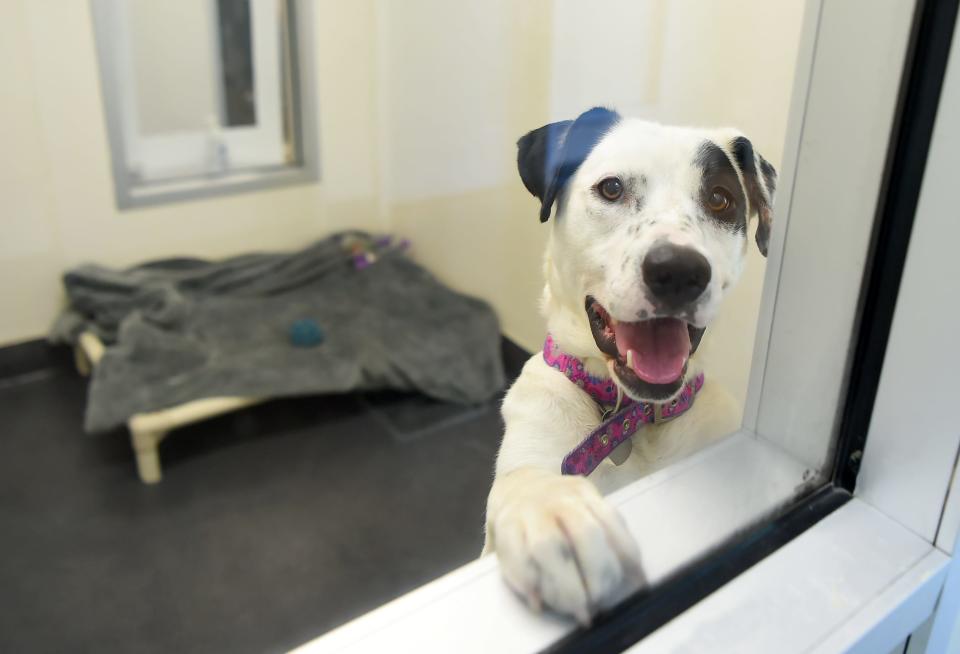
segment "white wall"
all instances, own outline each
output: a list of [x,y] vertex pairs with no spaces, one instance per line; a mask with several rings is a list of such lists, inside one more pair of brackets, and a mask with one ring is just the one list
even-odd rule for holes
[[348,227],[385,228],[378,204],[379,169],[377,164],[374,23],[374,1],[339,2],[327,0],[315,2],[322,179],[321,183],[120,212],[115,209],[89,2],[36,2],[29,0],[5,0],[0,3],[0,79],[4,80],[0,105],[0,143],[4,149],[0,171],[0,345],[44,335],[62,301],[59,278],[64,269],[87,260],[119,266],[154,257],[174,255],[220,256],[249,250],[297,247],[334,229]]
[[442,0],[381,0],[379,4],[380,130],[384,209],[396,230],[412,239],[414,256],[450,286],[486,299],[497,309],[503,331],[525,345],[535,345],[543,336],[543,326],[535,308],[542,287],[541,256],[546,230],[538,222],[536,205],[516,178],[516,139],[533,125],[542,123],[548,109],[550,1],[476,0],[449,2]]
[[550,121],[573,118],[586,108],[599,105],[615,108],[625,115],[648,115],[657,102],[668,0],[602,0],[598,2],[583,2],[576,0],[554,0],[551,19]]

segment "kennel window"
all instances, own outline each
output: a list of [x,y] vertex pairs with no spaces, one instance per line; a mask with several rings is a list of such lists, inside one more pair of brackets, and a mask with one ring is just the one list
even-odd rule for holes
[[[120,208],[236,191],[253,187],[309,181],[316,178],[316,157],[313,147],[309,43],[309,4],[288,0],[171,0],[160,3],[147,0],[92,0],[102,90],[113,164],[117,202]],[[168,38],[170,32],[180,35],[175,41]]]
[[956,305],[930,307],[931,294],[958,264],[950,252],[957,226],[951,218],[960,96],[960,51],[951,48],[958,2],[887,3],[888,13],[872,12],[870,2],[810,2],[801,45],[783,166],[746,407],[741,429],[713,446],[610,494],[638,542],[649,586],[584,629],[554,616],[534,614],[502,584],[495,557],[483,557],[302,647],[304,653],[377,651],[398,643],[419,643],[421,651],[673,652],[678,651],[904,652],[913,653],[948,651],[960,590],[960,576],[953,561],[960,518],[960,494],[955,469],[960,442],[952,409],[955,388],[951,329]]

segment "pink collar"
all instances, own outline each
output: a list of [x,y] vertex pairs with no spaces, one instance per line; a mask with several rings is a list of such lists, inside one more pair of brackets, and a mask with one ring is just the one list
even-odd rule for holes
[[[626,396],[618,397],[618,390],[612,379],[593,376],[585,371],[582,360],[562,352],[549,333],[544,343],[543,358],[547,364],[563,373],[568,379],[589,394],[601,408],[606,419],[579,444],[564,457],[561,467],[562,474],[573,474],[588,475],[623,442],[627,440],[644,425],[665,421],[679,416],[692,406],[696,395],[702,388],[705,379],[702,372],[685,385],[679,396],[670,402],[661,404],[635,401]],[[606,417],[613,410],[613,415]]]

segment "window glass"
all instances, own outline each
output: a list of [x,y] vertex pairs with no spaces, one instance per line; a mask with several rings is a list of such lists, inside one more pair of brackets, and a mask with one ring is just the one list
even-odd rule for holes
[[243,172],[299,166],[299,137],[290,118],[297,110],[296,97],[298,81],[292,73],[295,36],[292,32],[292,5],[284,0],[219,0],[155,2],[112,2],[105,0],[93,4],[101,25],[97,38],[101,52],[102,84],[111,122],[117,132],[114,156],[122,171],[117,183],[123,188],[234,175]]

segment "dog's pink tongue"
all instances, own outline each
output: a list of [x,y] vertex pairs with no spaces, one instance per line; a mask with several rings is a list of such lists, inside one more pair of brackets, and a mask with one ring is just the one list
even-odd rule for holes
[[[635,374],[649,383],[662,384],[674,382],[681,376],[690,351],[689,334],[686,323],[681,320],[672,318],[659,318],[640,322],[628,323],[617,322],[614,326],[617,347],[622,357],[629,361]],[[628,353],[632,349],[632,354],[628,359]]]

